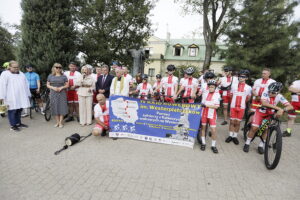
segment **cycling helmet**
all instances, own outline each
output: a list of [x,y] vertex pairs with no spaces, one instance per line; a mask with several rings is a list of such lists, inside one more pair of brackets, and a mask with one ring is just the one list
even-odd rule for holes
[[142,79],[148,79],[148,75],[147,74],[143,74],[142,77]]
[[171,64],[167,66],[167,71],[175,71],[175,66]]
[[156,77],[157,78],[161,79],[162,78],[161,74],[157,74]]
[[268,87],[268,91],[271,92],[279,92],[283,87],[282,83],[278,82],[275,82],[271,83]]
[[217,84],[216,80],[211,80],[210,81],[209,80],[207,84],[208,86],[211,85],[217,86]]
[[225,66],[224,69],[224,71],[233,71],[232,67],[230,66]]
[[249,71],[247,70],[240,70],[240,72],[238,74],[239,76],[244,75],[248,77],[249,75]]
[[215,78],[215,74],[214,73],[209,71],[210,72],[206,72],[204,76],[205,79],[211,79]]
[[6,62],[3,64],[3,68],[8,68],[9,64],[9,62]]
[[185,69],[184,72],[188,75],[192,75],[195,71],[195,69],[193,67],[189,67]]

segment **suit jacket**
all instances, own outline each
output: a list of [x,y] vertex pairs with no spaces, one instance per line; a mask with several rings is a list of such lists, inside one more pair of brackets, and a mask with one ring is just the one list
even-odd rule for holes
[[99,92],[98,93],[99,89],[103,89],[105,90],[104,95],[107,98],[109,98],[110,92],[110,88],[112,81],[114,77],[115,76],[113,76],[109,74],[106,77],[106,78],[103,84],[102,81],[102,80],[104,76],[102,75],[98,77],[96,84],[96,90],[98,94]]

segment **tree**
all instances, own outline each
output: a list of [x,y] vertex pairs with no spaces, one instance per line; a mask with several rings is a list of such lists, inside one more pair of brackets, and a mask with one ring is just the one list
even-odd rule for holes
[[11,60],[15,60],[13,41],[13,37],[11,33],[3,26],[1,20],[0,21],[0,66],[2,66],[4,62],[7,62]]
[[72,15],[72,11],[73,11],[70,0],[66,0],[62,1],[58,0],[49,0],[45,1],[31,0],[22,0],[21,5],[23,12],[22,21],[21,23],[22,39],[19,58],[22,65],[30,64],[36,67],[37,71],[45,78],[50,72],[51,68],[55,62],[61,63],[65,67],[70,61],[74,60],[77,54],[75,40],[76,42],[76,33]]
[[74,6],[76,10],[76,20],[79,26],[82,27],[80,31],[80,39],[79,43],[81,51],[87,55],[87,62],[92,64],[102,62],[109,64],[112,60],[117,60],[122,63],[127,64],[132,64],[132,59],[127,50],[134,48],[139,48],[143,46],[145,41],[151,34],[150,28],[151,24],[148,16],[153,6],[150,0],[109,0],[111,1],[103,0],[92,0],[88,1],[84,0],[73,0]]
[[262,68],[267,67],[272,69],[272,77],[285,83],[287,75],[295,73],[294,68],[296,65],[294,56],[299,55],[299,45],[292,45],[295,43],[299,30],[299,22],[289,22],[293,13],[293,9],[297,4],[296,0],[294,2],[283,0],[244,0],[243,9],[239,12],[239,16],[233,24],[227,31],[228,39],[228,49],[225,54],[227,64],[232,66],[238,69],[243,68],[249,69],[254,76],[258,76],[262,69]]
[[187,12],[198,13],[203,16],[203,34],[205,42],[205,59],[203,65],[203,70],[209,69],[211,62],[211,57],[215,54],[218,49],[216,43],[218,39],[223,34],[227,27],[236,16],[234,6],[238,1],[230,0],[174,0],[184,2],[184,10]]

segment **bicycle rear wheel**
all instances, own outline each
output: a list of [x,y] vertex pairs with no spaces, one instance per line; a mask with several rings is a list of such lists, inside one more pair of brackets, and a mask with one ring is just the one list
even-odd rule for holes
[[279,162],[281,156],[282,148],[282,134],[279,126],[278,126],[268,130],[267,138],[265,146],[265,150],[264,157],[265,164],[267,169],[271,170],[276,168]]
[[50,121],[51,117],[50,101],[50,100],[49,98],[46,103],[45,110],[44,111],[45,115],[44,116],[46,121]]

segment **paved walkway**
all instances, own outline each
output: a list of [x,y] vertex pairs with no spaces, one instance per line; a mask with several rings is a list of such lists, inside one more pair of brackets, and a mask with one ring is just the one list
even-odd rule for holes
[[183,147],[151,143],[126,139],[121,139],[114,141],[107,137],[91,137],[56,156],[54,152],[63,146],[65,137],[77,132],[83,135],[88,134],[92,126],[82,128],[75,122],[67,123],[63,129],[53,128],[54,122],[45,122],[41,116],[36,115],[34,120],[24,119],[24,123],[28,124],[30,128],[23,130],[19,133],[9,132],[7,120],[0,117],[0,200],[41,200],[45,199],[62,200],[106,200],[148,200],[166,200],[170,199],[174,200],[224,199],[300,199],[300,126],[296,126],[299,131],[290,138],[284,138],[282,157],[277,168],[272,171],[267,170],[264,165],[263,156],[256,154],[256,145],[252,145],[248,154],[242,151],[243,144],[236,146],[232,143],[228,144],[224,142],[228,126],[218,127],[219,135],[218,141],[219,155],[213,154],[209,148],[204,152],[200,151],[198,143],[193,149]]

